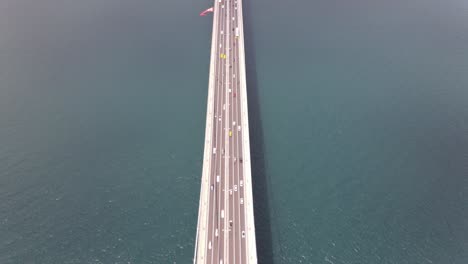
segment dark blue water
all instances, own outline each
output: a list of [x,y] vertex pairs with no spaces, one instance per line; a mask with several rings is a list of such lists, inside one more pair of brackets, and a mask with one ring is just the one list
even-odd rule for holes
[[[259,258],[261,263],[468,263],[468,68],[468,4],[461,0],[437,1],[304,1],[244,1],[255,206]],[[212,18],[199,18],[198,12],[210,6],[211,1],[111,1],[5,0],[0,6],[0,263],[189,263],[193,256],[203,145]]]

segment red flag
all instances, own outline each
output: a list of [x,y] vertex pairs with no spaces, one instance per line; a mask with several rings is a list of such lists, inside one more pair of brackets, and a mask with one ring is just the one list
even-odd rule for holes
[[200,16],[206,16],[207,13],[212,12],[214,11],[213,7],[211,7],[207,9],[200,13]]

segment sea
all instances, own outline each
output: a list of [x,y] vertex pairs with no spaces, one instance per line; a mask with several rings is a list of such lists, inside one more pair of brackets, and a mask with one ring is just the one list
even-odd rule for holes
[[[468,264],[468,2],[464,0],[289,0],[243,0],[256,235],[259,263],[388,264]],[[166,264],[191,263],[193,258],[201,177],[212,24],[212,16],[200,17],[198,13],[213,5],[213,1],[153,0],[2,0],[0,4],[0,264]]]

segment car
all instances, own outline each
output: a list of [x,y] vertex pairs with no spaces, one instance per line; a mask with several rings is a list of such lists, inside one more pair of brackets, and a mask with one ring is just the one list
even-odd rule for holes
[[236,97],[236,93],[234,91],[233,96],[234,97]]
[[212,247],[211,241],[209,241],[208,249],[211,249]]
[[232,228],[233,225],[233,221],[231,220],[230,219],[229,223]]
[[234,185],[234,191],[236,192],[238,190],[237,185]]
[[239,124],[238,129],[239,132],[241,130],[241,126]]
[[236,122],[234,120],[233,122],[233,126],[235,126]]
[[229,190],[230,194],[231,196],[232,194],[232,189]]
[[240,180],[240,187],[244,186],[243,185],[243,180]]
[[210,190],[213,191],[214,187],[213,183],[210,187]]
[[245,238],[245,231],[242,231],[242,238]]
[[221,210],[221,218],[224,218],[224,210]]
[[229,134],[230,138],[232,135],[232,131],[230,129]]
[[241,158],[239,158],[239,162],[242,163],[243,161],[243,159]]
[[216,148],[217,147],[213,148],[213,154],[216,154]]
[[225,149],[222,149],[222,153],[224,156],[225,153]]
[[240,204],[242,205],[244,202],[243,198],[240,198]]
[[219,236],[218,235],[218,229],[216,229],[215,232],[215,237]]
[[219,184],[220,178],[220,176],[218,174],[216,180]]

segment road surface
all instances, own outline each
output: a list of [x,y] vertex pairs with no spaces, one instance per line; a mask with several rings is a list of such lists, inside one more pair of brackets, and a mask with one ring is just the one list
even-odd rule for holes
[[230,263],[256,263],[255,232],[253,225],[253,205],[251,191],[250,166],[250,152],[248,134],[247,99],[245,84],[245,69],[243,39],[242,10],[240,0],[214,0],[214,6],[212,56],[210,68],[210,90],[208,100],[206,139],[205,145],[204,174],[202,181],[197,237],[194,262],[223,264]]

